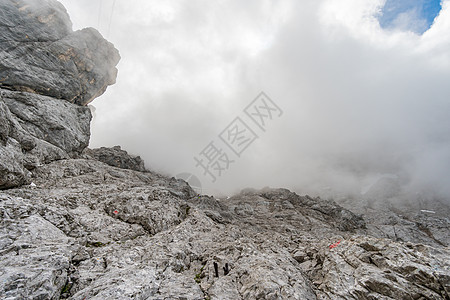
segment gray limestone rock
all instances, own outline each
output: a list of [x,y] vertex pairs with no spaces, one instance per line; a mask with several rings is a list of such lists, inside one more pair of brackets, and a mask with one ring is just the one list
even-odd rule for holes
[[145,167],[144,162],[139,156],[134,156],[127,153],[126,151],[122,150],[120,146],[115,146],[111,148],[104,147],[93,149],[86,149],[85,153],[90,156],[94,158],[111,166],[118,167],[118,168],[134,170],[144,172],[146,171]]
[[103,93],[107,86],[114,83],[117,73],[116,65],[120,58],[117,50],[94,29],[90,28],[73,32],[71,22],[65,9],[57,0],[0,0],[0,190],[30,183],[30,171],[43,164],[62,159],[79,156],[89,143],[91,113],[85,105]]
[[15,41],[22,42],[50,42],[58,40],[66,36],[72,32],[72,24],[66,10],[62,4],[57,1],[53,0],[28,1],[24,0],[13,1],[9,0],[1,0],[0,25],[2,27],[1,40],[3,42]]
[[32,150],[36,145],[35,138],[49,143],[59,148],[72,157],[79,155],[88,146],[90,135],[90,128],[91,114],[89,108],[76,105],[63,101],[49,97],[23,92],[13,92],[5,90],[1,92],[3,100],[14,118],[25,133],[23,137],[19,137],[22,148],[26,151]]
[[9,188],[20,185],[30,183],[29,171],[42,164],[61,159],[78,156],[89,143],[91,114],[89,109],[57,99],[30,93],[4,90],[0,89],[0,119],[3,125],[0,135],[0,189]]
[[52,224],[37,214],[26,210],[26,206],[20,208],[16,203],[12,204],[11,200],[23,204],[20,198],[16,199],[2,199],[2,236],[0,240],[1,265],[0,280],[0,294],[2,299],[60,299],[60,293],[66,283],[68,270],[70,265],[70,239],[62,232]]
[[114,84],[117,73],[116,66],[120,58],[118,51],[93,28],[89,28],[72,32],[72,25],[65,9],[60,3],[54,0],[36,1],[23,1],[1,0],[0,8],[0,88],[35,93],[69,101],[81,105],[85,105],[103,93],[109,85]]
[[[178,181],[157,174],[113,167],[91,158],[61,160],[37,167],[33,172],[34,186],[10,189],[0,194],[0,252],[0,271],[6,283],[0,286],[0,294],[10,293],[15,287],[21,294],[10,299],[20,299],[26,295],[31,298],[46,290],[45,298],[61,299],[324,299],[448,299],[450,280],[449,248],[440,245],[434,246],[432,239],[428,239],[425,244],[398,242],[388,238],[373,237],[370,232],[370,223],[348,229],[335,223],[361,218],[331,202],[327,204],[324,200],[298,195],[284,189],[270,189],[247,191],[226,199],[197,195],[184,192],[186,187]],[[30,238],[26,231],[17,229],[24,222],[29,222],[28,227],[45,228],[48,232],[34,240]],[[52,271],[55,277],[48,277],[32,286],[32,276],[43,269]],[[22,276],[22,261],[30,266],[30,277]],[[41,257],[43,268],[39,269],[33,262],[34,257]],[[54,248],[48,249],[46,238],[53,235]],[[17,264],[9,259],[18,248]],[[21,252],[22,241],[26,242],[28,252]],[[214,263],[218,264],[219,277],[215,276]],[[225,264],[230,267],[225,275]],[[60,293],[57,297],[54,291],[59,289]]]
[[0,146],[0,189],[10,188],[24,184],[30,183],[30,176],[29,172],[22,163],[23,159],[22,153],[18,149],[19,147],[8,143],[6,146]]

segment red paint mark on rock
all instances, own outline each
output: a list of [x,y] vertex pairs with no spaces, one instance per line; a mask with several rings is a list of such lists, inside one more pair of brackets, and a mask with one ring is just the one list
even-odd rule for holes
[[113,212],[116,216],[119,212],[117,210],[114,210]]
[[330,245],[329,248],[331,249],[337,247],[340,243],[341,242],[339,239],[339,241],[335,243]]

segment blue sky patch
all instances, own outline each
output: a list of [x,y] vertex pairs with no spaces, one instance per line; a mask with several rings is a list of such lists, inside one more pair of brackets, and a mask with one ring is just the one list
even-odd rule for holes
[[440,0],[387,0],[378,19],[382,28],[389,29],[396,29],[408,31],[412,31],[416,33],[421,34],[428,30],[439,13],[441,9],[441,5]]

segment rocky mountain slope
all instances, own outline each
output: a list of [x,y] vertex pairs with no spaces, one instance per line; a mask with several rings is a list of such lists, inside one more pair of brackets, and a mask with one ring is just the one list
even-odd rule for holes
[[341,202],[347,209],[332,201],[296,194],[285,189],[246,190],[228,199],[196,194],[187,183],[146,170],[142,160],[117,147],[88,150],[90,111],[85,105],[115,80],[118,52],[93,29],[72,32],[69,18],[64,8],[55,0],[42,0],[39,6],[21,0],[0,0],[0,195],[0,299],[450,299],[449,220],[445,204],[437,214],[426,214],[412,210],[400,211],[389,206],[376,205],[381,199],[357,206],[359,199],[347,199]]
[[94,29],[90,28],[72,32],[72,25],[65,9],[60,3],[54,0],[27,1],[0,0],[0,154],[2,158],[0,162],[0,188],[9,188],[30,182],[30,171],[44,163],[78,156],[89,144],[91,113],[85,105],[104,92],[107,86],[115,82],[117,71],[115,67],[120,58],[117,50]]

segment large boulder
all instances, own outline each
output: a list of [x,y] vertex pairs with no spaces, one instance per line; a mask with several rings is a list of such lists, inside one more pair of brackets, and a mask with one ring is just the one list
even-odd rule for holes
[[65,9],[60,3],[54,0],[48,0],[36,2],[24,1],[2,0],[0,4],[0,88],[35,93],[65,100],[81,105],[85,105],[103,93],[109,85],[114,84],[117,73],[116,66],[120,58],[119,54],[112,44],[105,40],[98,31],[92,28],[88,28],[74,32],[71,30],[72,25]]

